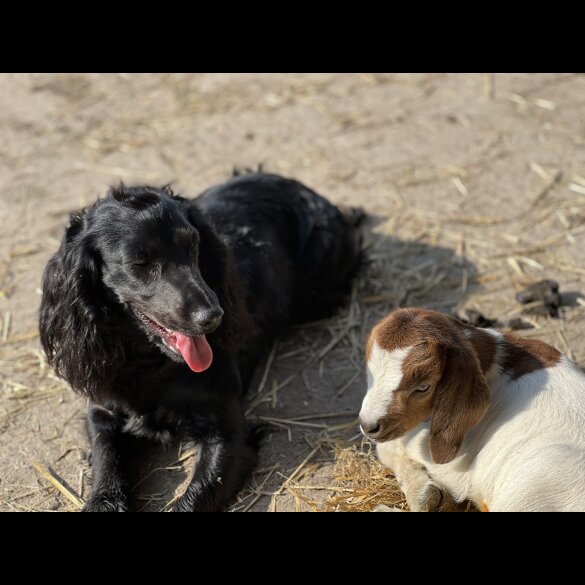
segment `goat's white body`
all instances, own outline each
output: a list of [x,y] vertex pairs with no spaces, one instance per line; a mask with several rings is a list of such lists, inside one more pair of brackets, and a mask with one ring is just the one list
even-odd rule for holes
[[444,464],[433,464],[429,448],[429,423],[423,423],[398,439],[377,446],[380,461],[391,468],[396,466],[398,457],[406,456],[416,463],[425,467],[433,480],[444,488],[459,502],[469,498],[482,509],[493,511],[585,511],[585,374],[564,356],[557,365],[533,371],[514,380],[506,373],[500,373],[495,366],[486,378],[491,391],[490,407],[481,422],[468,433],[458,454],[451,462]]

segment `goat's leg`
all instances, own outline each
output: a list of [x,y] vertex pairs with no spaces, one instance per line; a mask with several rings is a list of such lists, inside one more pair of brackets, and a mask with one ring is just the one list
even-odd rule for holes
[[[377,450],[380,462],[391,469],[394,473],[400,487],[405,495],[410,511],[436,511],[441,505],[446,493],[437,483],[433,481],[424,467],[409,457],[401,442],[397,440],[379,444]],[[397,511],[386,506],[378,506],[375,511]]]

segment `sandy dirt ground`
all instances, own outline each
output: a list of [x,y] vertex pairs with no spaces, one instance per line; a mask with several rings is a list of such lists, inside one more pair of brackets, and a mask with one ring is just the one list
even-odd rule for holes
[[[369,217],[365,230],[371,262],[356,284],[349,304],[332,320],[296,329],[277,345],[257,375],[250,392],[249,418],[267,423],[272,429],[262,446],[260,466],[231,509],[265,511],[369,509],[387,497],[368,484],[370,467],[359,476],[345,473],[343,463],[348,453],[365,458],[355,419],[365,388],[362,347],[369,328],[392,307],[413,305],[451,311],[472,307],[504,321],[520,313],[514,293],[527,283],[546,278],[558,280],[568,302],[559,319],[529,317],[535,327],[524,333],[544,339],[585,365],[585,309],[578,293],[585,290],[585,76],[569,74],[504,74],[492,78],[481,74],[73,75],[0,75],[0,452],[0,510],[76,510],[90,491],[89,445],[84,430],[85,401],[52,375],[39,348],[37,321],[42,269],[57,246],[70,212],[93,201],[115,182],[162,184],[172,181],[177,192],[191,196],[226,178],[234,167],[263,167],[299,179],[338,204],[362,205]],[[194,458],[177,447],[147,459],[136,487],[137,509],[165,509]],[[59,484],[61,492],[47,478],[47,472]]]

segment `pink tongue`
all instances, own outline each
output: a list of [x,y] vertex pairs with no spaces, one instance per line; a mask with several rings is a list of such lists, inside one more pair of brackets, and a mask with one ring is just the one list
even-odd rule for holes
[[195,372],[199,373],[208,369],[212,363],[213,357],[212,349],[206,339],[205,335],[190,337],[173,331],[173,334],[176,338],[176,344],[183,357],[191,369]]

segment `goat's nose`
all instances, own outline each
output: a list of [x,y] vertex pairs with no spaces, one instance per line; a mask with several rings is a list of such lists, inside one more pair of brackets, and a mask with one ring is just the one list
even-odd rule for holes
[[379,421],[371,422],[367,422],[361,419],[360,420],[360,426],[362,433],[366,436],[373,436],[377,435],[380,431],[381,426]]
[[220,325],[224,312],[220,307],[213,307],[215,308],[206,309],[198,311],[195,316],[195,320],[198,326],[202,328],[206,333],[215,330]]

